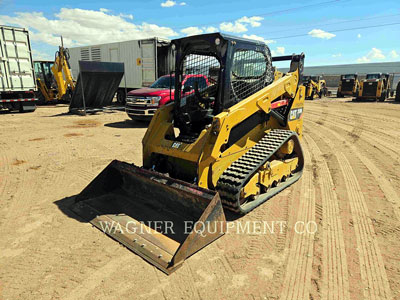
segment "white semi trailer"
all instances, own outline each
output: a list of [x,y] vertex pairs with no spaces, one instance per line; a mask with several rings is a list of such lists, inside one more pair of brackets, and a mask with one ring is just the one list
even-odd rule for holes
[[0,109],[17,110],[21,112],[35,111],[37,98],[35,99],[36,83],[33,65],[29,33],[26,29],[22,28],[0,25]]
[[131,90],[149,86],[159,77],[167,74],[174,69],[174,59],[173,52],[170,47],[170,41],[168,40],[155,37],[155,38],[136,40],[79,47],[69,48],[70,57],[69,61],[74,79],[77,78],[79,73],[79,61],[123,62],[125,67],[125,74],[121,81],[117,94],[117,101],[121,103],[125,103],[126,95],[125,93]]

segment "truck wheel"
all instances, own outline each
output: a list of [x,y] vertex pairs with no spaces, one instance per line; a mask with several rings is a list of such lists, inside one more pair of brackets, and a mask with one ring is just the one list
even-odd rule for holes
[[122,104],[120,105],[125,105],[126,101],[126,98],[125,91],[121,89],[117,91],[117,103]]
[[381,102],[385,101],[386,97],[386,91],[382,91],[381,96],[379,99],[380,103]]
[[32,112],[36,110],[36,104],[32,102],[20,102],[19,112],[21,113]]
[[38,105],[42,105],[46,104],[46,100],[44,96],[40,90],[39,90],[36,95],[36,96],[38,99],[37,103]]
[[399,82],[396,89],[396,95],[395,100],[396,102],[400,102],[400,82]]

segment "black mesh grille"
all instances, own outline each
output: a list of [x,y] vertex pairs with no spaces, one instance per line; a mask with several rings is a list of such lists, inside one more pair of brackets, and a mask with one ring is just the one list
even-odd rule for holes
[[269,63],[264,53],[253,50],[237,50],[234,55],[231,73],[231,90],[230,99],[236,102],[238,102],[248,97],[258,91],[264,88],[267,84]]
[[363,85],[363,90],[362,95],[365,96],[376,96],[377,84],[377,82],[365,82]]
[[220,72],[220,64],[216,57],[204,55],[190,54],[185,57],[183,65],[183,72],[184,76],[182,82],[183,86],[182,88],[184,96],[194,95],[193,94],[198,91],[201,97],[205,97],[215,96],[217,89],[217,85]]
[[[355,80],[346,80],[342,81],[342,91],[345,92],[349,92],[353,91],[354,81]],[[348,81],[350,82],[347,82]]]

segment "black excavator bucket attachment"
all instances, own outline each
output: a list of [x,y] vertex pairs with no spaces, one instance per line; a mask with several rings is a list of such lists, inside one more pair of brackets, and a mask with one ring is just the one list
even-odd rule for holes
[[77,196],[72,210],[99,229],[163,271],[168,275],[181,265],[185,259],[224,234],[226,230],[226,220],[218,193],[181,181],[173,179],[162,174],[120,161],[114,160]]
[[83,111],[88,111],[102,108],[111,105],[114,96],[119,86],[124,74],[124,63],[87,61],[79,61],[79,74],[75,88],[71,100],[69,110],[70,112]]

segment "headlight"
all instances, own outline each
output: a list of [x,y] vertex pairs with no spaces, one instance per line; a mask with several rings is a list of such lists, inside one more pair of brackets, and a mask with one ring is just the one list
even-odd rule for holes
[[126,102],[134,102],[135,99],[132,97],[127,97],[126,100]]
[[159,100],[160,102],[161,97],[159,96],[155,97],[148,97],[148,101],[149,99],[150,101],[149,100],[150,104],[156,104],[158,105]]

